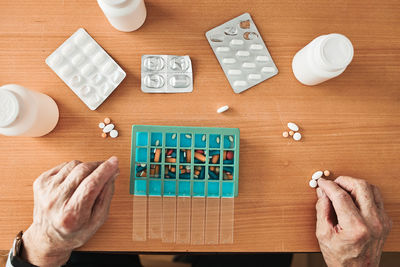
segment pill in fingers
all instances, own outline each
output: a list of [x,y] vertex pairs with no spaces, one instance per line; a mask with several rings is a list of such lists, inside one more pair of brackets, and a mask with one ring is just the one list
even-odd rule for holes
[[107,124],[109,124],[111,121],[111,119],[107,117],[104,119],[104,123]]
[[323,174],[323,172],[321,171],[316,171],[312,176],[312,180],[317,180],[321,178]]
[[327,177],[331,176],[330,175],[330,171],[329,170],[325,170],[324,172],[324,176]]
[[309,186],[312,188],[316,188],[318,185],[318,184],[317,180],[311,179],[309,182]]

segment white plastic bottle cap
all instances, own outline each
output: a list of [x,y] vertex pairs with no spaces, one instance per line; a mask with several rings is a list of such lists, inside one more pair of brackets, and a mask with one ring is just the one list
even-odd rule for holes
[[326,39],[321,42],[320,49],[322,64],[327,70],[332,71],[336,71],[341,70],[347,67],[352,60],[354,53],[354,49],[350,40],[346,36],[339,34],[334,33],[327,35]]
[[108,4],[114,6],[116,6],[124,3],[128,1],[126,0],[101,0]]
[[17,97],[11,92],[7,90],[2,90],[0,86],[0,127],[6,127],[8,126],[15,121],[18,115],[20,110],[20,106]]

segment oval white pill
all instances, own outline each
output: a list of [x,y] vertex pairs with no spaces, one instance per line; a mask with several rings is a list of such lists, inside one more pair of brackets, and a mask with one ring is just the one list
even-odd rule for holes
[[217,109],[217,113],[222,113],[228,110],[229,108],[230,107],[226,105],[224,106],[223,106]]
[[111,138],[115,138],[118,137],[118,131],[116,130],[111,130],[110,135]]
[[171,138],[173,139],[177,139],[176,138],[177,135],[174,133]]
[[99,123],[99,128],[103,129],[105,126],[106,125],[102,122]]
[[111,132],[114,128],[114,124],[110,124],[106,125],[103,129],[103,132],[106,133],[107,133]]
[[296,142],[297,141],[301,140],[302,137],[300,133],[296,132],[295,134],[294,132],[293,138]]
[[309,182],[309,186],[312,188],[316,188],[318,184],[317,181],[318,180],[310,180]]
[[203,142],[206,141],[206,137],[205,133],[202,137],[202,140]]
[[155,146],[159,146],[160,145],[160,141],[158,140],[156,140],[155,145]]
[[296,132],[300,129],[299,128],[295,123],[289,122],[287,125],[289,129],[295,132]]
[[234,137],[232,136],[230,136],[228,137],[230,142],[234,142]]
[[316,172],[312,175],[312,179],[314,180],[317,180],[322,177],[323,173],[322,171],[318,171]]
[[216,141],[219,145],[220,141],[220,138],[218,137],[217,136]]
[[187,134],[184,136],[188,139],[191,139],[193,137],[189,134]]

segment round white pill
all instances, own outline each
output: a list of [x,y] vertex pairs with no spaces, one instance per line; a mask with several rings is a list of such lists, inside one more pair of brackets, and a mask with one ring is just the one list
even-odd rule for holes
[[312,188],[316,188],[318,184],[317,181],[318,180],[310,180],[309,182],[309,186]]
[[300,133],[296,132],[295,134],[294,132],[293,138],[296,142],[297,141],[301,140],[302,137]]
[[322,177],[323,173],[322,171],[319,171],[315,172],[312,176],[312,180],[317,180]]
[[295,123],[289,122],[287,125],[289,129],[295,132],[296,132],[300,129],[299,128]]
[[224,106],[223,106],[217,109],[217,113],[222,113],[228,110],[229,108],[230,107],[226,105]]
[[106,125],[103,129],[103,132],[106,133],[107,133],[111,132],[114,128],[114,124],[110,124]]
[[103,129],[105,126],[106,125],[102,122],[99,123],[99,128]]
[[110,136],[111,138],[115,138],[118,137],[118,131],[116,130],[111,130],[110,132]]

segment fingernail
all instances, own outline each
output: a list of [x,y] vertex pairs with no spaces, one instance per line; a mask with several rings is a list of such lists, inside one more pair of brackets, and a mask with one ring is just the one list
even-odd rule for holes
[[324,191],[320,188],[317,188],[316,190],[318,198],[320,198],[324,196],[325,195]]
[[111,164],[115,165],[113,164],[117,165],[118,163],[118,158],[115,156],[113,156],[109,158],[108,160]]

